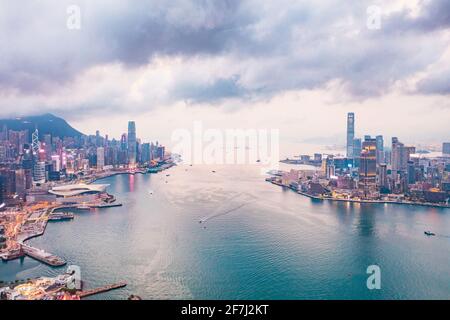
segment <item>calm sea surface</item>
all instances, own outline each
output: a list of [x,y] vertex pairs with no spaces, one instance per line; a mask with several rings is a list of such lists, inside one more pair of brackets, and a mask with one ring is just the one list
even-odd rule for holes
[[[126,288],[92,297],[96,299],[125,299],[132,293],[147,299],[410,299],[425,298],[450,299],[450,210],[398,205],[367,205],[315,201],[266,182],[257,166],[185,166],[181,165],[156,175],[116,176],[100,181],[111,185],[108,190],[123,203],[123,207],[76,213],[74,221],[49,223],[45,235],[29,241],[33,245],[66,258],[69,264],[79,265],[87,288],[120,281],[129,283]],[[65,268],[50,268],[29,258],[0,263],[0,279],[8,281],[41,276],[52,276],[63,272]],[[381,267],[381,290],[368,290],[366,268],[373,263]],[[438,236],[424,237],[423,230],[432,230]]]

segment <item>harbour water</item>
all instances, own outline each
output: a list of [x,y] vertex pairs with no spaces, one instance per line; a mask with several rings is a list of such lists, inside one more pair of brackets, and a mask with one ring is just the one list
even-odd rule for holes
[[[91,297],[91,299],[126,299],[131,293],[150,299],[450,299],[450,210],[411,206],[324,202],[310,199],[266,182],[258,166],[179,166],[155,175],[121,175],[104,179],[100,182],[110,184],[108,191],[116,196],[122,207],[76,212],[74,220],[49,223],[44,236],[32,240],[27,243],[65,258],[69,264],[80,265],[83,279],[88,289],[126,280],[128,284],[126,288]],[[19,260],[0,263],[0,280],[7,281],[43,276],[52,276],[63,272],[65,268],[51,268],[27,257]],[[376,264],[381,268],[381,290],[367,290],[367,266]],[[426,237],[423,230],[432,230],[437,236]]]

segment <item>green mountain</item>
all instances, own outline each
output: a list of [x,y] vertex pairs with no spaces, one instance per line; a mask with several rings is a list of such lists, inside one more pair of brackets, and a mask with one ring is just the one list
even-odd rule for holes
[[71,126],[63,119],[55,116],[51,114],[44,114],[42,115],[34,116],[20,117],[12,119],[0,119],[0,130],[2,130],[6,124],[6,127],[10,130],[18,131],[23,130],[28,130],[30,135],[37,128],[41,137],[45,134],[50,134],[54,137],[58,137],[62,138],[67,137],[79,137],[85,135]]

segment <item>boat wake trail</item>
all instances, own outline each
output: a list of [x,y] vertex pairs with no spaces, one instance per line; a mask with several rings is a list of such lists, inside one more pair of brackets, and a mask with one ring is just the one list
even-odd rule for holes
[[[199,223],[205,223],[215,218],[226,215],[233,212],[238,210],[243,207],[252,203],[256,199],[253,197],[250,199],[245,199],[247,200],[242,199],[241,201],[247,201],[243,203],[241,203],[231,208],[224,211],[222,210],[224,209],[220,208],[214,213],[199,220]],[[239,195],[234,197],[230,200],[233,200],[240,197]]]
[[204,223],[214,218],[216,218],[220,216],[225,215],[229,213],[233,212],[247,205],[247,203],[243,204],[242,204],[234,208],[228,210],[224,212],[219,213],[206,217],[202,218],[200,221],[200,223]]

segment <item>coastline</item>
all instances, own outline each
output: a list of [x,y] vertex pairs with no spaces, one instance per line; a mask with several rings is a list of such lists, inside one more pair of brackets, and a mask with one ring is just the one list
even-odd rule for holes
[[[80,209],[78,205],[69,205],[51,205],[44,209],[46,211],[40,216],[44,218],[40,227],[37,231],[23,234],[21,238],[19,235],[16,241],[20,247],[20,252],[3,253],[0,257],[1,260],[6,261],[14,260],[22,257],[26,255],[35,260],[53,267],[60,267],[66,265],[66,261],[64,259],[52,254],[48,253],[43,250],[29,246],[24,242],[39,237],[45,234],[46,228],[50,217],[56,210],[73,209]],[[171,163],[155,167],[156,172],[153,172],[142,170],[131,172],[127,170],[108,172],[104,175],[100,176],[88,177],[86,184],[91,184],[103,179],[118,175],[130,175],[141,174],[143,175],[162,172],[176,165],[175,163]],[[102,209],[122,206],[122,203],[108,203],[106,204],[94,204],[88,205],[88,209]]]
[[384,200],[367,200],[345,199],[341,199],[326,197],[317,196],[309,194],[305,192],[300,191],[293,188],[274,181],[267,181],[275,185],[281,186],[282,187],[287,188],[301,195],[315,200],[339,202],[353,203],[376,204],[387,204],[402,205],[417,206],[437,208],[446,209],[450,209],[450,205],[439,204],[427,203],[404,202]]

